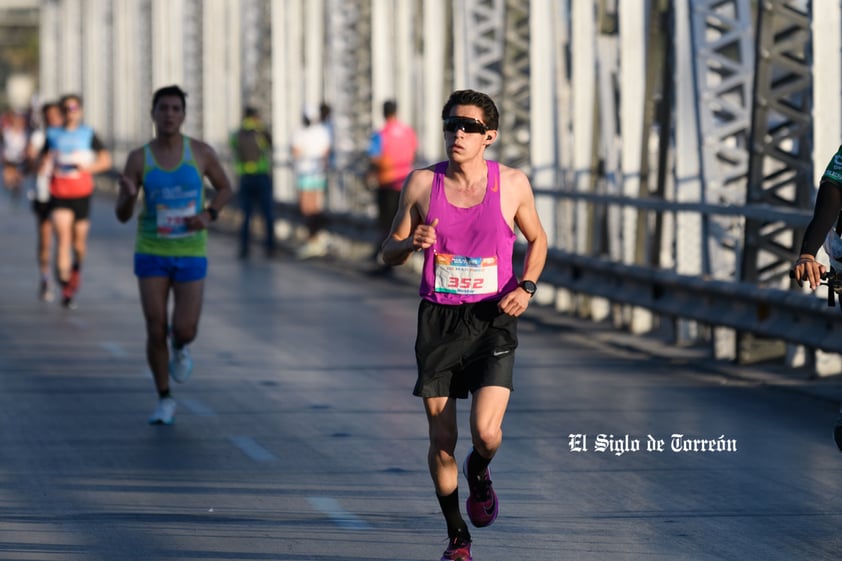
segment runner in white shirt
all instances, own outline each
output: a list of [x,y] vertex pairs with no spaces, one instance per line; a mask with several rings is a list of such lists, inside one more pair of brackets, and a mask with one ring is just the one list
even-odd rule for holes
[[296,184],[299,194],[299,208],[308,229],[308,240],[297,252],[299,258],[306,258],[322,256],[327,252],[326,244],[319,234],[324,221],[323,214],[324,195],[327,185],[327,173],[331,144],[331,137],[329,129],[325,124],[317,122],[318,116],[314,108],[305,107],[302,117],[303,127],[294,134],[292,140],[292,153]]

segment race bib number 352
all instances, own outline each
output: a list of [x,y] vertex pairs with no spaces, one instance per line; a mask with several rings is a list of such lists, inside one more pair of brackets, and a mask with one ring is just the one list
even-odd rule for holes
[[435,292],[466,295],[493,294],[497,292],[497,257],[469,257],[440,253],[435,256]]

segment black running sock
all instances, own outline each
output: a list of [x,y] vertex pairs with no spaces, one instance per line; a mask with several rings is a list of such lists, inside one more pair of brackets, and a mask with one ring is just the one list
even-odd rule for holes
[[167,390],[160,391],[158,392],[160,400],[161,399],[171,397],[171,393],[169,388],[165,389]]
[[491,460],[483,457],[474,449],[472,449],[472,453],[470,454],[467,469],[469,478],[475,478],[487,468]]
[[458,487],[454,492],[446,496],[437,496],[441,509],[446,521],[448,532],[448,536],[452,537],[461,531],[465,536],[470,537],[468,532],[467,525],[461,515],[459,506]]

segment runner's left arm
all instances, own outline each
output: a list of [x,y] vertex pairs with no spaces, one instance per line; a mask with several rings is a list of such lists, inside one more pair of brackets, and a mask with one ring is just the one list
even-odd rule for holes
[[[233,190],[229,179],[226,174],[216,153],[207,143],[193,141],[194,153],[199,154],[199,160],[203,170],[203,174],[209,181],[215,192],[213,199],[207,203],[206,208],[211,207],[219,214],[233,196]],[[187,219],[188,229],[195,230],[207,228],[211,221],[210,213],[205,209],[196,215]]]
[[[507,180],[506,185],[515,190],[517,203],[514,221],[517,226],[527,241],[527,248],[525,253],[522,279],[537,283],[546,263],[548,245],[546,233],[540,221],[535,204],[534,195],[528,179],[521,171],[515,170]],[[519,287],[504,295],[499,304],[500,310],[509,315],[517,317],[525,311],[528,306],[531,296],[523,289]]]
[[91,150],[95,152],[96,156],[88,171],[92,174],[97,174],[109,171],[112,167],[112,160],[110,151],[105,146],[96,134],[93,135]]

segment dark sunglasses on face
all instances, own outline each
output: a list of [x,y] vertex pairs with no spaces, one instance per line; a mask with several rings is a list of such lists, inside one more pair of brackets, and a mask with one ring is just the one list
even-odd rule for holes
[[472,133],[485,134],[488,129],[482,122],[476,119],[464,117],[449,117],[444,120],[443,127],[443,131],[452,133],[461,130],[467,133]]

